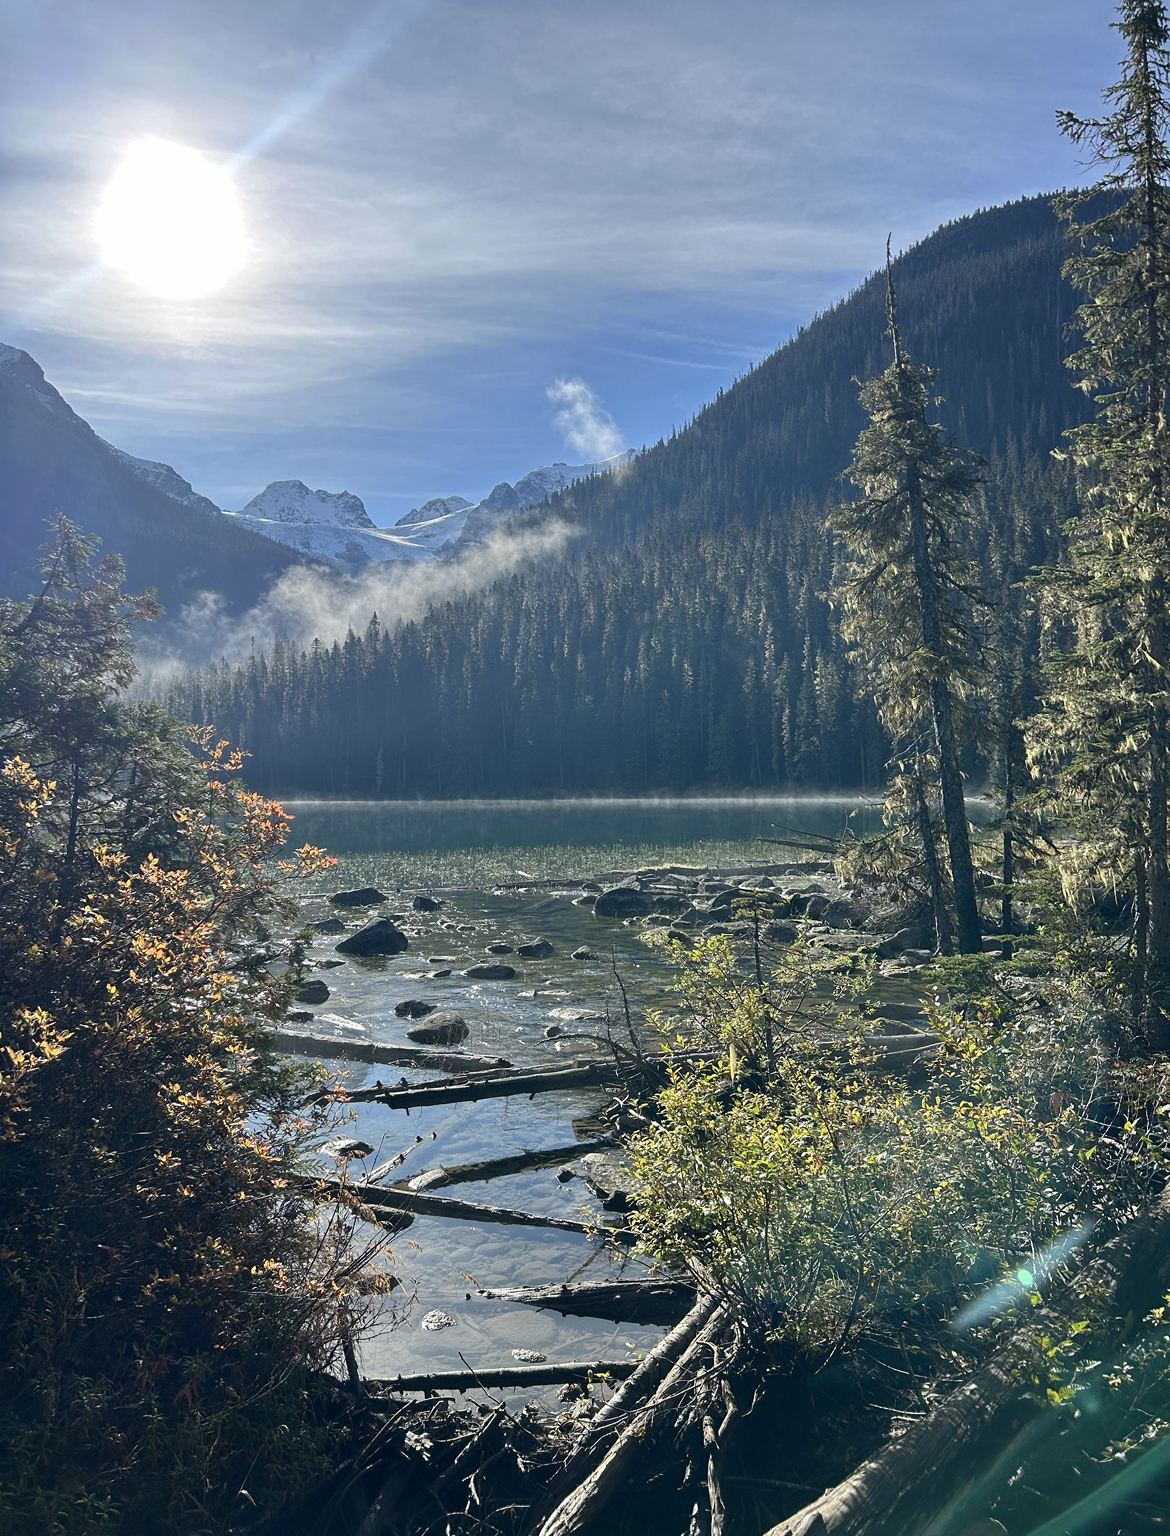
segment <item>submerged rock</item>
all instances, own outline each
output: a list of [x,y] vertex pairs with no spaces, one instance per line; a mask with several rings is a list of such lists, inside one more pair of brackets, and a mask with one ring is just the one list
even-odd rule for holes
[[513,946],[501,941],[490,944],[485,949],[485,953],[500,955],[510,954],[514,952]]
[[336,946],[337,952],[362,956],[392,955],[406,951],[409,947],[407,938],[389,918],[381,918],[369,923]]
[[320,934],[335,934],[345,932],[346,924],[339,918],[331,917],[322,921],[313,923],[311,927]]
[[511,980],[515,978],[516,972],[514,967],[507,965],[477,965],[464,970],[464,976],[471,980],[500,981]]
[[416,1043],[427,1045],[458,1045],[468,1038],[470,1030],[463,1016],[453,1011],[444,1010],[433,1013],[425,1022],[407,1031],[407,1038]]
[[578,960],[592,960],[597,957],[587,946],[582,946],[572,952],[571,958]]
[[518,952],[521,957],[542,959],[552,957],[555,953],[554,948],[550,942],[543,938],[539,938],[534,941],[522,944],[518,948]]
[[604,891],[597,897],[593,907],[594,915],[599,918],[611,918],[622,919],[646,915],[654,910],[654,896],[633,886],[617,886]]
[[434,912],[440,910],[442,903],[438,900],[427,895],[419,894],[414,897],[412,903],[412,909],[417,912]]
[[407,999],[396,1004],[394,1011],[399,1018],[421,1019],[435,1012],[437,1005],[414,999]]
[[334,893],[329,899],[333,905],[347,907],[367,906],[382,903],[388,899],[383,893],[372,887]]

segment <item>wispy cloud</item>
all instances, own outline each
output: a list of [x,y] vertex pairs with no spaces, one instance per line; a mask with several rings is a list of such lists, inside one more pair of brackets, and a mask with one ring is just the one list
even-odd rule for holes
[[581,378],[565,379],[560,377],[547,391],[548,398],[564,407],[554,416],[554,424],[562,434],[567,445],[589,462],[601,462],[616,455],[623,448],[623,437],[614,420],[592,388]]
[[218,593],[204,592],[181,612],[177,621],[159,636],[144,630],[139,642],[140,687],[155,694],[180,674],[223,658],[233,663],[269,646],[278,635],[304,648],[319,640],[325,646],[344,639],[348,631],[363,632],[374,613],[385,628],[392,629],[419,618],[435,606],[483,588],[523,564],[561,557],[579,531],[551,518],[531,529],[501,529],[458,560],[418,565],[404,562],[372,562],[355,576],[345,576],[318,566],[294,566],[284,573],[255,608],[241,616],[229,616]]

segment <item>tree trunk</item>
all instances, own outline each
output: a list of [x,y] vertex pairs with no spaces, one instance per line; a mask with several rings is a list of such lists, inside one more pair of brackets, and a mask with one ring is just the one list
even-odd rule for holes
[[914,775],[914,787],[920,838],[922,842],[930,887],[938,948],[941,954],[948,955],[953,953],[952,935],[934,837],[934,830],[926,800],[920,771],[916,769]]
[[1013,957],[1013,918],[1012,903],[1013,899],[1014,859],[1013,838],[1007,822],[1013,806],[1012,764],[1010,742],[1005,742],[1004,759],[1004,771],[1005,824],[1002,836],[1002,886],[1001,909],[1002,959],[1009,960]]
[[975,894],[974,876],[963,790],[954,731],[950,691],[939,669],[944,661],[936,575],[931,559],[922,493],[916,472],[912,472],[907,486],[914,569],[919,594],[923,648],[936,663],[928,685],[939,765],[939,779],[955,902],[959,952],[976,954],[982,950],[982,935]]

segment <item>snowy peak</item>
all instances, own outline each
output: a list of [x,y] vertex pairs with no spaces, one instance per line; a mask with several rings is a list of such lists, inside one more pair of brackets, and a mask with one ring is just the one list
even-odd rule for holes
[[173,467],[161,462],[138,459],[107,443],[113,455],[138,478],[151,485],[181,504],[209,515],[220,516],[222,511],[211,500],[195,492],[190,484]]
[[83,426],[88,426],[76,414],[52,385],[48,383],[41,368],[27,352],[0,342],[0,367],[10,379],[36,397],[38,401],[54,414]]
[[345,491],[331,493],[320,489],[312,491],[298,480],[272,482],[248,503],[239,515],[277,523],[302,524],[366,531],[376,528],[359,497]]
[[422,507],[413,509],[395,522],[395,528],[406,527],[421,523],[426,523],[470,508],[472,504],[458,495],[445,498],[433,498],[425,503]]

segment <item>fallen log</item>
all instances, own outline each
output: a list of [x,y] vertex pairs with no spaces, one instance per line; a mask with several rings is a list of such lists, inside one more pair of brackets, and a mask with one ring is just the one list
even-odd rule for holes
[[[583,1234],[594,1234],[599,1228],[578,1221],[454,1199],[400,1188],[380,1188],[362,1184],[345,1184],[327,1177],[316,1179],[306,1176],[303,1182],[324,1186],[337,1194],[346,1193],[376,1212],[387,1210],[411,1217],[432,1216],[489,1223],[549,1228]],[[605,1234],[624,1242],[632,1242],[636,1235],[623,1229],[603,1228]]]
[[695,1306],[696,1295],[694,1285],[679,1281],[636,1280],[629,1281],[593,1282],[535,1287],[516,1287],[480,1290],[477,1294],[486,1299],[510,1302],[558,1312],[563,1316],[571,1315],[601,1318],[618,1322],[663,1326],[674,1326]]
[[1109,1240],[1049,1303],[1028,1316],[1027,1322],[964,1384],[938,1403],[924,1419],[914,1422],[849,1477],[772,1528],[765,1536],[861,1536],[881,1530],[882,1536],[914,1536],[947,1501],[964,1474],[957,1463],[974,1455],[985,1465],[1028,1422],[1043,1410],[1028,1394],[1019,1374],[1021,1356],[1041,1337],[1062,1337],[1069,1324],[1096,1309],[1112,1317],[1112,1340],[1095,1339],[1094,1355],[1115,1356],[1170,1288],[1170,1186],[1153,1212],[1132,1220]]
[[582,1143],[540,1151],[528,1151],[508,1157],[485,1160],[481,1162],[435,1168],[416,1175],[408,1183],[415,1188],[435,1189],[458,1183],[482,1182],[529,1169],[558,1166],[592,1152],[608,1149],[615,1145],[614,1138],[607,1137]]
[[637,1362],[596,1360],[444,1372],[429,1372],[391,1378],[365,1379],[364,1386],[369,1390],[388,1393],[453,1390],[463,1393],[481,1388],[524,1387],[586,1381],[592,1377],[604,1376],[623,1380],[631,1376],[637,1367]]
[[399,1047],[361,1040],[340,1039],[277,1029],[271,1037],[274,1048],[280,1053],[318,1058],[344,1060],[374,1064],[409,1066],[422,1070],[436,1070],[456,1073],[479,1068],[491,1072],[510,1067],[512,1063],[501,1057],[486,1057],[462,1052],[433,1050],[420,1047]]
[[600,1518],[613,1495],[628,1481],[631,1463],[667,1419],[674,1420],[680,1395],[687,1389],[699,1369],[704,1356],[728,1324],[724,1305],[716,1303],[706,1322],[668,1372],[648,1402],[634,1414],[599,1464],[561,1501],[540,1527],[540,1536],[573,1536]]
[[362,1089],[340,1094],[344,1102],[380,1102],[391,1108],[407,1109],[512,1096],[531,1096],[541,1093],[612,1085],[620,1080],[620,1075],[612,1065],[601,1063],[579,1063],[571,1067],[486,1075],[469,1074],[436,1082],[391,1088]]

